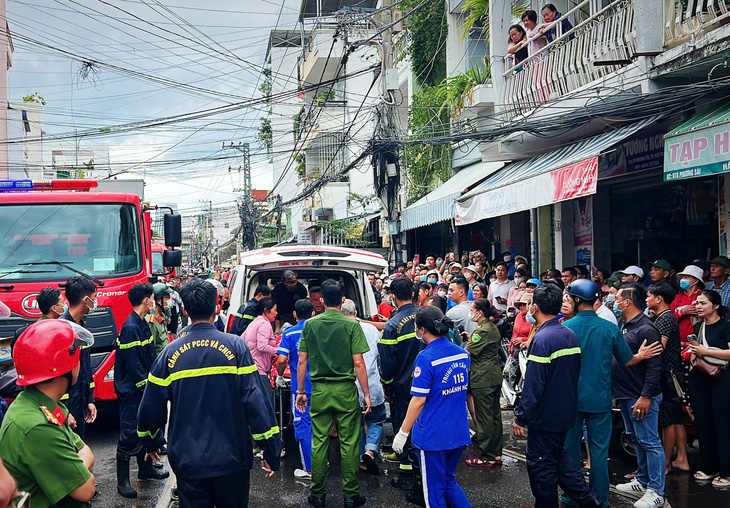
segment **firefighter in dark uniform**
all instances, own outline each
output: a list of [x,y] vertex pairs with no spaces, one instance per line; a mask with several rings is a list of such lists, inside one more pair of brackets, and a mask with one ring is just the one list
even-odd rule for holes
[[[412,375],[417,357],[423,348],[423,343],[417,339],[415,331],[415,316],[418,308],[412,303],[414,292],[414,284],[408,279],[403,277],[392,280],[390,289],[395,299],[397,311],[386,324],[378,346],[380,357],[381,378],[386,395],[390,398],[390,405],[394,431],[398,432],[405,418],[411,397]],[[415,491],[418,487],[413,468],[418,466],[418,456],[409,439],[400,457],[399,478],[392,481],[393,486],[409,491]]]
[[[93,394],[94,390],[93,373],[91,367],[89,347],[82,347],[80,357],[80,369],[78,382],[71,387],[67,395],[62,398],[66,403],[72,417],[68,419],[69,423],[76,433],[83,439],[85,434],[85,424],[94,422],[97,414]],[[79,324],[85,328],[84,318],[97,307],[96,285],[89,277],[75,276],[68,280],[65,287],[65,296],[69,307],[60,318]]]
[[247,507],[253,454],[253,440],[264,451],[263,469],[270,478],[279,469],[281,445],[279,430],[273,408],[246,344],[237,336],[220,332],[214,326],[216,307],[216,287],[201,280],[194,280],[181,287],[181,298],[192,323],[187,333],[168,345],[156,359],[150,372],[138,414],[138,435],[142,437],[149,456],[154,460],[159,459],[156,440],[167,422],[167,401],[171,402],[168,455],[172,469],[177,477],[180,508],[199,507]]
[[15,346],[13,354],[18,376],[18,385],[25,387],[7,411],[0,429],[0,455],[5,466],[17,483],[18,490],[30,492],[34,507],[89,508],[95,492],[94,455],[80,437],[72,432],[67,421],[70,412],[59,399],[78,380],[81,347],[93,344],[93,336],[79,325],[60,320],[43,320],[33,324],[22,333]]
[[559,323],[557,316],[562,306],[563,292],[554,284],[545,284],[535,290],[526,319],[537,326],[537,331],[529,345],[525,381],[519,405],[515,409],[515,422],[513,426],[513,434],[518,437],[525,437],[524,427],[528,427],[526,457],[527,470],[536,508],[558,508],[558,485],[578,505],[584,507],[601,507],[596,494],[584,481],[580,464],[575,462],[563,447],[567,433],[574,425],[578,414],[578,384],[581,360],[580,342],[574,332]]
[[[117,448],[116,464],[117,468],[117,490],[122,497],[133,498],[138,495],[130,483],[130,457],[137,456],[138,476],[139,480],[152,479],[163,479],[168,477],[169,473],[155,470],[150,459],[145,460],[145,452],[140,439],[137,434],[137,414],[149,373],[156,356],[155,345],[149,328],[144,319],[154,305],[152,284],[147,283],[134,285],[127,294],[133,310],[122,326],[116,347],[114,386],[119,403],[120,431]],[[158,443],[158,450],[163,444]]]
[[258,304],[262,298],[271,296],[271,290],[267,285],[263,284],[257,287],[254,297],[244,305],[241,305],[238,310],[234,315],[235,317],[229,333],[240,336],[242,336],[244,332],[252,321],[260,314],[259,306]]

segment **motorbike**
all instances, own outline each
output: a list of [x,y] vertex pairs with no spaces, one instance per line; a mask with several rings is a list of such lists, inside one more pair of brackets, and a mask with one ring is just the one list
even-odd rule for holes
[[516,312],[514,308],[510,307],[504,315],[499,320],[496,325],[501,334],[500,362],[503,369],[503,378],[501,390],[502,397],[510,406],[514,407],[518,403],[524,382],[524,375],[526,371],[527,361],[526,350],[520,350],[514,354],[510,352],[510,345],[512,338],[512,334]]

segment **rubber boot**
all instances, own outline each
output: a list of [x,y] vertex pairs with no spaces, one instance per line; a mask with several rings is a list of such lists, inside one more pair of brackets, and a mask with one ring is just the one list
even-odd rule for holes
[[130,484],[130,460],[121,460],[117,459],[116,463],[117,481],[117,489],[120,495],[126,498],[137,498],[137,493]]
[[138,479],[142,480],[153,479],[165,479],[169,477],[169,472],[158,470],[154,468],[152,459],[145,460],[145,453],[143,452],[137,455],[138,467]]

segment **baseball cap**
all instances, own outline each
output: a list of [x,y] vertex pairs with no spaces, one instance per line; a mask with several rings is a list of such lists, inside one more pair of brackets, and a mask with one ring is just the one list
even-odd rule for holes
[[626,268],[620,271],[619,273],[622,274],[626,274],[635,275],[641,278],[645,277],[644,276],[644,272],[640,267],[633,265],[631,265]]
[[672,269],[671,265],[667,260],[663,259],[657,259],[656,261],[652,263],[651,267],[657,267],[663,270],[667,271],[671,271]]
[[712,260],[710,264],[715,264],[721,266],[725,268],[730,268],[730,258],[729,258],[725,256],[718,256]]

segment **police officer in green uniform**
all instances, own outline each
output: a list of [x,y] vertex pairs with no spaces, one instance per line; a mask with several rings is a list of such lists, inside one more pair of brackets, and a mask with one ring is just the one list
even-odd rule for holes
[[64,320],[42,320],[31,325],[19,338],[14,349],[14,360],[18,374],[18,385],[26,387],[10,407],[0,428],[0,454],[6,467],[17,483],[18,490],[30,492],[34,508],[63,507],[90,507],[95,491],[94,456],[89,447],[68,426],[69,411],[59,400],[79,378],[81,347],[93,344],[93,336],[81,327]]
[[502,374],[499,362],[499,350],[501,339],[499,331],[489,318],[493,312],[487,299],[479,298],[472,303],[469,319],[478,323],[477,328],[465,345],[465,351],[471,355],[471,366],[469,376],[469,390],[474,402],[475,414],[477,456],[466,461],[468,466],[483,467],[490,467],[501,464],[502,442],[503,433],[500,402]]
[[151,310],[147,318],[149,328],[152,333],[153,340],[155,347],[157,356],[169,342],[169,336],[167,328],[167,324],[166,307],[171,297],[171,291],[166,284],[159,282],[153,285],[155,308]]
[[[356,377],[363,391],[363,414],[370,413],[371,407],[367,371],[362,354],[369,351],[366,338],[358,322],[341,314],[340,309],[344,299],[342,287],[338,281],[328,280],[322,284],[321,291],[325,312],[305,322],[299,346],[298,386],[302,389],[305,385],[308,361],[312,388],[310,411],[312,427],[312,476],[311,493],[307,499],[313,507],[325,507],[327,459],[331,428],[333,420],[337,423],[341,455],[341,468],[345,508],[352,508],[364,504],[367,500],[359,494],[359,482],[358,478],[361,425],[362,420],[358,389],[355,383]],[[308,399],[305,391],[297,391],[296,407],[302,412],[306,410]]]

